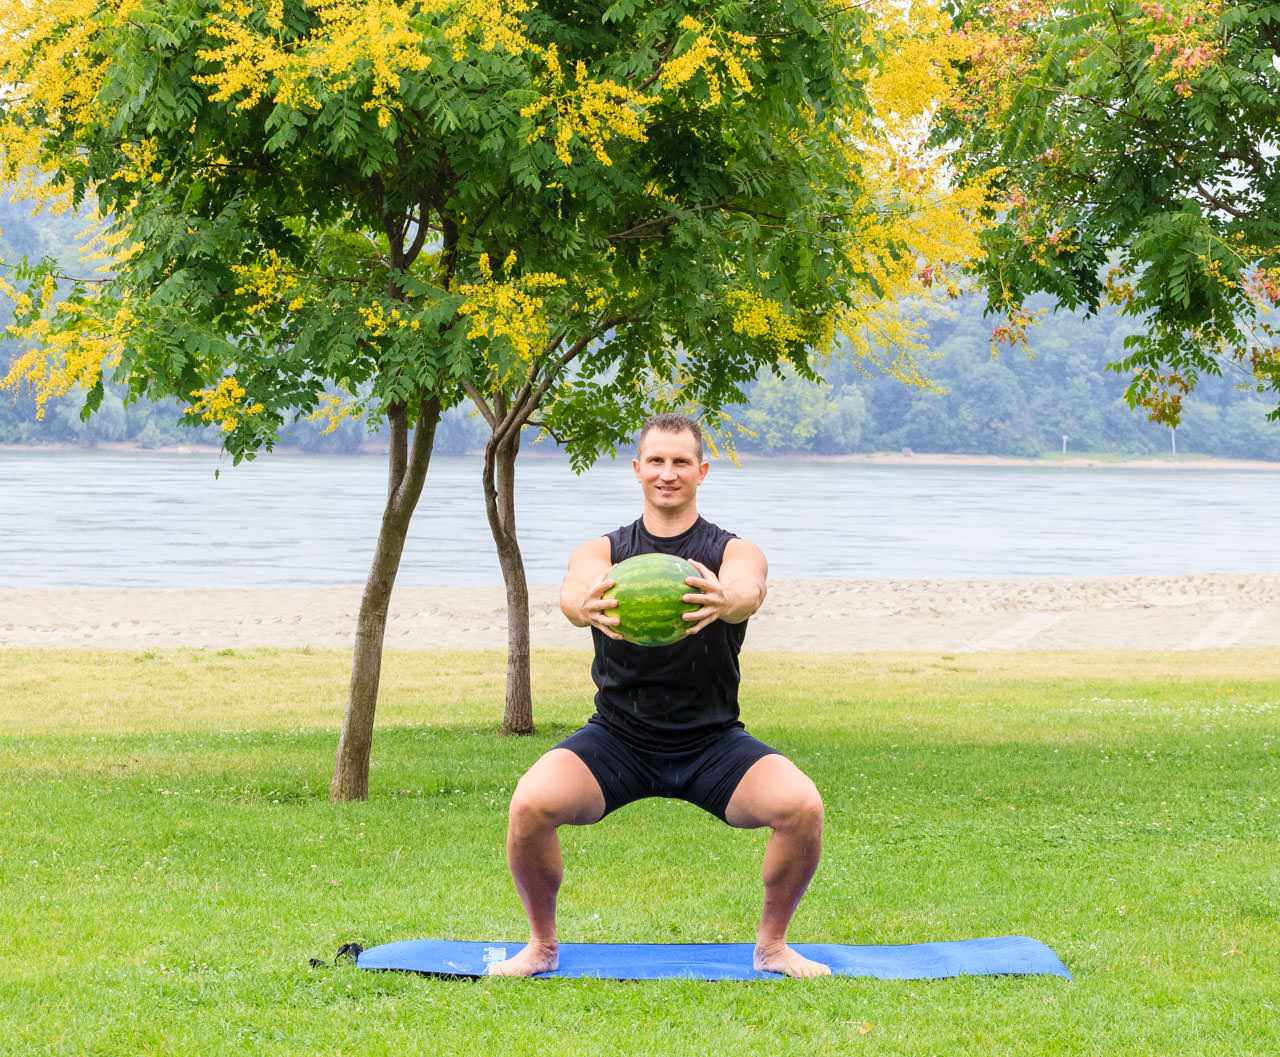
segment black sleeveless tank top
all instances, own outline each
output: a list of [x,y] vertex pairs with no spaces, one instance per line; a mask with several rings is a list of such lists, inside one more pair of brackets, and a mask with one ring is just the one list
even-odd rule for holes
[[[595,656],[591,674],[597,687],[596,712],[589,722],[598,723],[637,748],[666,752],[693,751],[707,746],[727,730],[739,726],[738,688],[740,677],[738,658],[747,625],[715,621],[698,633],[666,647],[642,647],[609,638],[593,627]],[[614,563],[639,554],[659,552],[699,561],[718,574],[727,542],[737,537],[700,517],[690,529],[676,537],[656,537],[645,530],[642,519],[608,534]]]

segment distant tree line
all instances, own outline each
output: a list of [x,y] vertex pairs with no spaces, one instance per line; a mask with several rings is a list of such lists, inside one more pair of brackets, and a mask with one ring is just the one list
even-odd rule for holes
[[[1150,455],[1171,452],[1233,458],[1280,460],[1280,423],[1267,420],[1268,405],[1227,377],[1204,379],[1190,399],[1176,436],[1124,402],[1125,378],[1104,366],[1116,358],[1129,324],[1122,320],[1057,313],[1030,334],[1029,348],[992,354],[989,343],[990,321],[983,319],[979,298],[957,302],[954,317],[931,320],[930,352],[921,362],[935,388],[913,388],[883,374],[863,375],[848,360],[831,363],[824,385],[814,385],[792,375],[760,377],[749,389],[750,402],[732,409],[734,445],[740,452],[765,455],[866,453],[892,451],[1033,457],[1062,452],[1075,455]],[[215,426],[185,425],[176,402],[124,404],[119,390],[109,384],[100,411],[87,421],[80,418],[82,394],[73,392],[54,402],[39,421],[30,396],[0,399],[0,444],[75,444],[89,447],[112,441],[135,443],[142,448],[218,442]],[[295,422],[284,442],[309,453],[350,454],[379,443],[360,420],[346,420],[326,434],[321,423]],[[467,403],[444,414],[437,432],[436,449],[445,455],[482,450],[489,431]]]
[[1124,356],[1124,339],[1137,331],[1133,321],[1108,312],[1091,317],[1059,310],[1028,330],[1028,347],[991,351],[992,319],[983,317],[983,299],[975,295],[954,302],[950,312],[930,318],[928,352],[920,356],[921,367],[936,389],[909,387],[883,374],[864,375],[847,359],[830,364],[826,386],[812,386],[792,377],[763,377],[754,382],[749,404],[734,410],[736,421],[745,432],[735,441],[739,450],[764,454],[793,453],[828,454],[909,450],[920,452],[1034,457],[1063,451],[1078,454],[1152,455],[1171,451],[1221,457],[1280,460],[1280,423],[1266,417],[1275,408],[1250,388],[1243,372],[1202,378],[1192,395],[1184,399],[1184,415],[1174,437],[1167,427],[1150,422],[1144,410],[1132,410],[1123,398],[1128,378],[1106,367]]
[[[1106,312],[1090,318],[1060,310],[1029,330],[1027,349],[991,350],[992,320],[984,317],[982,297],[964,297],[929,318],[928,350],[918,358],[934,388],[915,388],[881,373],[865,374],[847,357],[828,365],[825,384],[815,386],[791,374],[762,376],[749,387],[749,402],[732,409],[734,446],[752,454],[836,454],[902,451],[1032,457],[1061,452],[1080,454],[1148,455],[1170,452],[1175,441],[1168,428],[1148,422],[1145,412],[1132,410],[1122,399],[1127,379],[1105,367],[1122,357],[1124,338],[1136,332],[1134,322]],[[86,422],[79,416],[84,396],[75,391],[52,403],[41,420],[29,395],[0,398],[0,444],[68,443],[89,446],[114,440],[154,448],[190,443],[219,443],[215,427],[185,423],[176,402],[125,404],[120,390],[108,384],[101,410]],[[1266,419],[1270,408],[1254,391],[1238,386],[1245,378],[1205,377],[1189,399],[1175,439],[1178,453],[1280,461],[1280,423]],[[25,208],[0,200],[0,259],[49,256],[74,262],[79,217],[30,216]],[[291,428],[284,442],[308,452],[353,453],[379,441],[360,420],[346,420],[326,434],[323,425],[301,420]],[[466,403],[445,414],[436,433],[436,451],[454,455],[483,449],[489,430]],[[17,350],[11,342],[0,342],[0,362],[6,365]]]

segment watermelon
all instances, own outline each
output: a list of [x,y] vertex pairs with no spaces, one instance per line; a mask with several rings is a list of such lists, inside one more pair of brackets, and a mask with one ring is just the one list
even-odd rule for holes
[[651,553],[632,557],[614,565],[607,576],[616,583],[602,595],[607,599],[617,599],[618,603],[610,612],[621,620],[615,629],[627,641],[637,645],[651,647],[670,645],[684,638],[691,623],[683,620],[681,615],[700,608],[699,604],[684,602],[681,596],[692,590],[686,582],[687,577],[701,575],[691,563],[674,555]]

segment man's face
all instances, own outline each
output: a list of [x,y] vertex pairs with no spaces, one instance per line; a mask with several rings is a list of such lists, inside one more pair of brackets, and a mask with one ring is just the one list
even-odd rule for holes
[[644,437],[633,465],[637,481],[641,484],[646,503],[659,510],[677,510],[694,502],[696,498],[696,490],[708,471],[709,463],[698,461],[698,446],[694,436],[690,431],[672,432],[651,429]]

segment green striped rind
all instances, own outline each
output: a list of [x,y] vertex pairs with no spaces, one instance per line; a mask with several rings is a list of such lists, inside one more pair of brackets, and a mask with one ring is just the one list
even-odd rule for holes
[[616,584],[604,593],[604,598],[619,600],[611,612],[621,620],[617,630],[625,640],[637,645],[652,647],[670,645],[684,638],[691,624],[682,619],[682,614],[701,608],[697,604],[684,602],[680,596],[692,590],[686,582],[687,577],[700,575],[695,567],[684,559],[672,555],[654,553],[635,556],[614,565],[607,576]]

